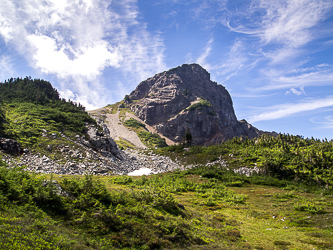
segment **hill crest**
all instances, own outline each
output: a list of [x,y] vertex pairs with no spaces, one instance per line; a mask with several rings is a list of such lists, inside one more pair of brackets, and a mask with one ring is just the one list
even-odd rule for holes
[[135,114],[140,119],[157,130],[162,135],[177,143],[182,141],[188,127],[193,137],[193,143],[200,145],[217,144],[232,138],[241,136],[251,138],[257,137],[263,133],[246,122],[238,121],[234,112],[232,100],[228,92],[225,87],[210,80],[210,74],[198,64],[186,64],[158,74],[140,83],[137,87],[130,95],[125,97],[124,101]]

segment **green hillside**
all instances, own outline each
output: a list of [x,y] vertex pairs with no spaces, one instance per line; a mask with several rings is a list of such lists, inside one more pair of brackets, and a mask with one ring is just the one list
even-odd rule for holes
[[281,180],[290,181],[294,183],[303,184],[309,187],[315,186],[332,190],[333,184],[332,172],[333,160],[333,141],[324,140],[320,140],[312,138],[304,138],[287,134],[279,134],[278,138],[267,135],[264,135],[259,138],[250,140],[249,139],[235,138],[219,145],[205,147],[197,146],[193,146],[190,150],[184,151],[183,146],[173,146],[155,151],[173,158],[183,159],[187,164],[197,163],[202,164],[216,160],[221,156],[228,161],[230,168],[234,168],[245,167],[252,168],[256,167],[260,168],[262,173],[268,176],[274,177]]
[[[0,168],[0,249],[333,249],[333,200],[332,191],[321,189],[312,189],[312,193],[305,192],[302,186],[288,182],[284,189],[268,185],[279,179],[260,176],[249,177],[237,175],[218,166],[213,167],[199,167],[191,170],[164,174],[148,177],[139,177],[117,176],[113,177],[87,176],[76,177],[68,176],[39,176],[16,169]],[[55,178],[62,187],[62,195],[58,195],[60,189],[52,183]],[[266,186],[256,184],[260,182]]]
[[43,131],[49,135],[54,134],[59,135],[60,132],[70,137],[73,137],[77,134],[81,135],[85,133],[85,122],[96,124],[96,121],[89,116],[82,105],[64,99],[60,99],[57,90],[53,88],[49,82],[43,80],[27,78],[22,79],[18,78],[10,79],[0,84],[0,98],[1,102],[0,125],[0,133],[3,137],[15,139],[20,143],[22,147],[27,147],[37,149],[39,144],[46,140],[42,135]]

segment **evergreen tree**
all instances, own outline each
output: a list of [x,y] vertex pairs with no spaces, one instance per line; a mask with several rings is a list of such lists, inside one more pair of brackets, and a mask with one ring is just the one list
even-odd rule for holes
[[188,125],[187,124],[186,132],[184,138],[184,140],[186,145],[191,145],[192,139],[192,135],[189,129]]

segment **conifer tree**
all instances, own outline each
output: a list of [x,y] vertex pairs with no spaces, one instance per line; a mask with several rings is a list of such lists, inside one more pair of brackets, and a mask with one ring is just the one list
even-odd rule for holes
[[184,138],[186,146],[187,145],[191,145],[192,139],[192,135],[189,129],[188,125],[187,124],[186,132]]

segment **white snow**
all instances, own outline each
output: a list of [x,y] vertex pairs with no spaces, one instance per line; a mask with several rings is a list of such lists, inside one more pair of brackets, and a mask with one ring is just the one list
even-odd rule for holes
[[156,173],[151,170],[152,169],[147,168],[140,168],[142,169],[136,170],[127,174],[129,176],[138,176],[147,175],[154,174]]

